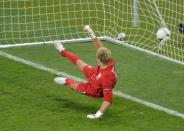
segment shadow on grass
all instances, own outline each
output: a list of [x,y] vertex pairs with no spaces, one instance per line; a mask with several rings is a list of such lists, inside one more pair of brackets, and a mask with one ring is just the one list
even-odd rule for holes
[[60,108],[64,108],[70,110],[72,110],[76,112],[93,112],[97,110],[98,106],[99,105],[93,105],[95,106],[91,105],[87,104],[89,103],[83,102],[79,102],[80,100],[77,101],[76,99],[76,101],[69,99],[58,97],[59,98],[54,98],[54,100],[58,103]]
[[[60,110],[66,109],[64,110],[70,110],[71,112],[75,112],[88,113],[86,114],[90,113],[94,113],[98,110],[100,106],[99,103],[93,101],[90,103],[85,101],[84,103],[82,100],[82,102],[78,99],[75,101],[74,101],[70,99],[62,98],[58,97],[60,98],[56,98],[52,99],[55,100],[58,104],[59,102]],[[108,120],[112,120],[113,118],[117,118],[116,119],[121,121],[123,119],[121,115],[119,115],[120,112],[119,111],[117,112],[112,110],[108,110],[104,115],[104,116],[101,120],[105,119],[104,118]]]

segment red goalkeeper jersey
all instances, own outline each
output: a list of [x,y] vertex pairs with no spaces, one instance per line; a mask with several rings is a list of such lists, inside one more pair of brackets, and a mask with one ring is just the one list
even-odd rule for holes
[[87,83],[83,83],[80,85],[79,86],[79,92],[83,92],[82,91],[82,90],[80,91],[80,86],[85,86],[85,93],[90,96],[92,96],[98,98],[104,97],[104,100],[109,102],[112,103],[112,90],[114,87],[116,83],[117,78],[116,77],[115,62],[112,58],[108,64],[108,65],[105,69],[101,69],[100,66],[96,67],[92,67],[86,66],[84,69],[84,73],[88,79],[88,81]]

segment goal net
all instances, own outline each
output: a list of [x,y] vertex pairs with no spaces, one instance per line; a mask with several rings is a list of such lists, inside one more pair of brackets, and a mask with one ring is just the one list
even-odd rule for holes
[[[126,33],[125,42],[130,45],[154,52],[181,62],[184,62],[184,33],[180,32],[178,25],[184,23],[184,1],[182,0],[171,1],[167,0],[0,0],[0,45],[9,44],[34,43],[51,41],[56,40],[73,40],[86,38],[86,35],[83,30],[84,25],[91,24],[95,32],[99,36],[104,36],[115,39],[120,32]],[[171,32],[171,39],[165,42],[161,49],[158,49],[159,42],[156,38],[156,31],[162,27],[167,27]]]

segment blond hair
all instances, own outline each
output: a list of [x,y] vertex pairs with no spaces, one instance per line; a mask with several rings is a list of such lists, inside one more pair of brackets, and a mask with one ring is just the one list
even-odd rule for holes
[[111,57],[111,52],[108,48],[104,47],[99,47],[101,48],[98,48],[96,55],[97,59],[101,60],[99,61],[106,65],[108,64],[110,59],[111,59],[112,55]]

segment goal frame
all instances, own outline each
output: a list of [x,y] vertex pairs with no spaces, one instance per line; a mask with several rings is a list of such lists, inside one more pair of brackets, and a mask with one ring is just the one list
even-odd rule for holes
[[[104,18],[102,35],[105,34],[106,36],[100,36],[99,38],[104,41],[111,42],[109,43],[120,45],[118,46],[126,47],[140,51],[150,55],[152,55],[156,57],[162,58],[175,63],[184,65],[184,61],[180,61],[171,57],[165,56],[153,51],[139,47],[140,46],[135,46],[134,43],[132,44],[122,41],[116,40],[118,39],[111,37],[113,36],[107,36],[108,34],[105,33],[106,28],[105,28],[107,23],[106,22],[106,14],[105,16],[106,9],[104,4],[104,0],[102,0],[102,9],[104,12],[103,20]],[[135,28],[140,26],[140,20],[139,16],[140,0],[132,0],[133,2],[132,10],[133,10],[132,22],[132,26],[135,27]],[[48,44],[52,44],[54,42],[52,41],[45,41],[41,42],[34,42],[26,43],[10,44],[0,43],[0,49],[3,48],[8,48],[20,46],[40,45]],[[75,39],[71,39],[59,40],[63,43],[69,44],[72,43],[76,43],[87,42],[92,41],[91,38],[79,38]],[[156,10],[156,13],[160,22],[160,27],[167,27],[167,26],[163,18],[155,1],[155,0],[153,2],[153,5]],[[156,47],[154,48],[157,48],[160,44]]]

